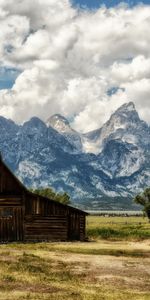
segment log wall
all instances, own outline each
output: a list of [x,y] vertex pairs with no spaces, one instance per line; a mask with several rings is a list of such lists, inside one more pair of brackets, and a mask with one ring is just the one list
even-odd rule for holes
[[86,221],[85,215],[80,215],[80,241],[84,241],[86,236],[85,237],[86,233],[85,231],[86,225],[85,223]]
[[48,240],[53,241],[81,240],[85,240],[85,215],[67,206],[60,205],[60,204],[53,201],[46,200],[42,198],[33,196],[27,197],[27,195],[21,197],[8,195],[3,197],[0,194],[0,242],[21,241],[44,241]]
[[23,218],[24,219],[22,207],[2,207],[0,209],[0,242],[20,241],[21,241],[25,240],[24,239]]
[[81,211],[75,210],[68,206],[61,205],[61,204],[56,202],[36,195],[31,194],[26,198],[25,205],[25,240],[33,241],[34,239],[37,240],[85,240],[85,215]]
[[67,215],[67,207],[63,206],[56,202],[45,198],[46,199],[44,199],[39,196],[35,196],[31,194],[30,193],[27,197],[26,195],[25,206],[25,215],[34,215],[49,216],[58,215],[62,216]]
[[33,216],[26,216],[25,221],[25,241],[66,241],[68,238],[68,221],[66,217],[67,216],[62,216],[58,215],[54,216],[41,216],[35,215]]
[[48,240],[53,241],[60,240],[58,241],[75,240],[84,240],[85,236],[85,213],[79,210],[66,206],[54,201],[30,192],[19,181],[0,158],[0,242],[23,241],[41,241]]

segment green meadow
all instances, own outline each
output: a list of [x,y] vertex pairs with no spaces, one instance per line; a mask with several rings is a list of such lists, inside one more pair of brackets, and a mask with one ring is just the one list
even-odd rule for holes
[[96,216],[88,216],[87,221],[87,234],[89,238],[100,239],[100,238],[104,239],[113,240],[125,240],[123,239],[130,240],[137,240],[149,239],[150,237],[150,223],[149,223],[147,218],[145,217],[121,217],[123,216],[117,217],[108,217],[100,216],[102,217]]

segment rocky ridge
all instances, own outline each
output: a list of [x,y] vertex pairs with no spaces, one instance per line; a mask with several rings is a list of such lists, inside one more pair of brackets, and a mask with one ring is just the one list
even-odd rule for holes
[[133,196],[147,186],[150,186],[150,156],[149,152],[150,146],[150,128],[145,122],[140,119],[133,103],[130,102],[120,107],[101,128],[86,134],[81,134],[72,129],[67,119],[60,115],[55,115],[49,118],[46,123],[35,117],[21,125],[17,125],[11,120],[0,117],[0,149],[6,162],[26,186],[31,187],[44,187],[51,186],[59,192],[67,191],[70,194],[75,205],[85,208],[94,209],[130,209],[135,207],[132,201]]

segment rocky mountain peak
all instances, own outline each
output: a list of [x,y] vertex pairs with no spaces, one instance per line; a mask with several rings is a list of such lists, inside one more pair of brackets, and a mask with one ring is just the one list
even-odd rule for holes
[[135,104],[133,102],[129,102],[124,104],[120,107],[119,108],[116,112],[125,112],[123,111],[127,112],[131,112],[132,110],[132,112],[136,110],[135,108]]
[[24,133],[26,132],[29,136],[30,134],[35,135],[39,135],[40,133],[43,134],[47,129],[46,125],[42,120],[37,117],[32,117],[30,120],[24,123],[20,132],[24,132]]
[[137,111],[133,102],[129,102],[124,104],[120,107],[112,114],[110,118],[101,128],[94,131],[86,134],[84,138],[84,146],[85,152],[89,152],[91,148],[93,153],[97,154],[101,152],[105,144],[109,140],[114,140],[119,139],[125,142],[143,146],[146,147],[149,143],[149,139],[150,133],[148,125],[140,119]]
[[46,124],[49,128],[50,126],[56,130],[61,133],[63,133],[67,131],[70,131],[71,129],[69,122],[65,117],[59,114],[55,114],[53,115],[47,120]]
[[10,129],[18,127],[12,120],[5,118],[2,116],[0,116],[0,127],[2,131],[2,128],[6,128],[7,126],[7,129],[12,128]]
[[120,121],[120,123],[124,123],[128,122],[131,123],[140,121],[141,123],[141,121],[137,112],[135,106],[133,102],[129,102],[124,104],[115,111],[112,115],[110,119],[110,121],[114,120],[118,118]]
[[39,118],[37,117],[32,117],[31,119],[23,124],[24,127],[28,127],[31,126],[36,128],[45,127],[45,123]]
[[82,152],[82,143],[80,134],[73,129],[70,125],[69,121],[63,116],[59,114],[54,114],[56,115],[53,115],[47,120],[46,125],[49,127],[51,127],[64,136],[68,141],[74,148],[76,153],[78,153]]

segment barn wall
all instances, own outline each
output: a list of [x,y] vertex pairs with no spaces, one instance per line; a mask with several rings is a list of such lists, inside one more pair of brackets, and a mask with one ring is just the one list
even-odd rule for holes
[[67,206],[60,205],[59,203],[52,201],[48,199],[44,199],[41,197],[30,194],[26,197],[25,204],[25,240],[31,241],[38,240],[79,240],[85,240],[85,215],[81,212],[73,209]]
[[27,195],[25,202],[25,214],[26,216],[31,215],[51,216],[59,215],[61,216],[67,215],[67,208],[64,206],[63,206],[56,202],[48,200],[49,199],[44,199],[40,197],[31,194]]
[[23,241],[24,237],[24,196],[23,198],[24,189],[22,186],[5,165],[1,160],[0,163],[0,242],[19,241]]
[[69,222],[68,229],[68,239],[71,240],[81,240],[81,241],[85,240],[85,215],[80,212],[75,211],[71,210],[69,213],[68,218]]
[[24,217],[24,211],[23,207],[19,206],[13,207],[10,205],[8,206],[3,206],[5,207],[0,206],[0,242],[20,241],[23,241],[24,239],[24,227],[23,223]]
[[86,220],[85,215],[80,215],[80,240],[83,241],[84,241],[86,236],[85,237],[86,231],[85,233],[86,225]]
[[23,197],[21,196],[15,195],[17,196],[13,195],[5,195],[4,193],[4,195],[0,193],[0,208],[3,207],[1,208],[6,207],[12,207],[23,206]]
[[50,200],[41,198],[40,196],[36,196],[31,194],[27,195],[26,194],[25,207],[25,241],[43,241],[48,240],[53,241],[58,240],[63,241],[67,240],[68,232],[68,223],[67,212],[66,208],[60,205],[60,204]]
[[44,241],[48,240],[53,241],[60,240],[58,241],[63,241],[67,240],[68,232],[68,224],[66,216],[54,215],[56,216],[45,216],[35,215],[33,216],[27,216],[25,219],[25,241]]
[[85,236],[85,215],[79,210],[74,209],[43,197],[28,192],[25,188],[15,177],[3,162],[0,159],[0,242],[19,241],[38,241],[47,240],[54,241],[58,240],[62,241],[71,240],[84,240]]

